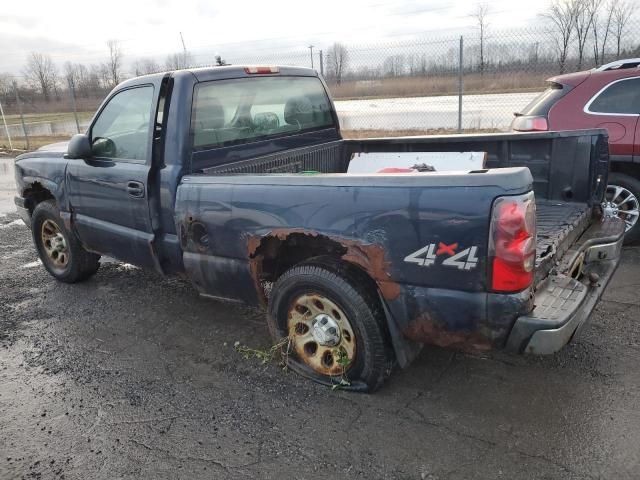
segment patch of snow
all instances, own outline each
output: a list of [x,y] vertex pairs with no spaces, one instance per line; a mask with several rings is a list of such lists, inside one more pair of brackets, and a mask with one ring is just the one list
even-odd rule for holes
[[43,263],[39,260],[36,260],[36,261],[25,264],[19,267],[22,268],[33,268],[37,267]]
[[23,225],[24,225],[24,222],[22,220],[18,219],[15,220],[5,224],[1,224],[0,227],[1,228],[6,228],[14,226]]

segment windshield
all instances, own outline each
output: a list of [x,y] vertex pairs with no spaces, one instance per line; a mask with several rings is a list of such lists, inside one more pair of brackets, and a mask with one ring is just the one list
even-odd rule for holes
[[254,77],[201,83],[196,87],[192,120],[193,144],[195,149],[204,149],[256,141],[261,139],[298,132],[305,132],[334,126],[329,99],[320,80],[315,77]]

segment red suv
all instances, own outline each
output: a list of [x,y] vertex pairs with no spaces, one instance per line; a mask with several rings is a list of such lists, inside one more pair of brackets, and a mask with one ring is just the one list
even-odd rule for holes
[[514,117],[511,127],[513,131],[534,131],[606,128],[609,134],[611,169],[606,197],[603,207],[623,218],[627,225],[625,244],[640,240],[640,121],[640,59],[629,59],[614,62],[592,70],[557,76],[548,79],[549,87]]

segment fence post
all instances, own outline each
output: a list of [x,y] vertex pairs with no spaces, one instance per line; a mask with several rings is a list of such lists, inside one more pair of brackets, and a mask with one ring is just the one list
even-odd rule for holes
[[463,91],[463,36],[460,36],[459,53],[459,59],[458,82],[458,133],[462,133],[462,113]]
[[11,138],[10,134],[6,120],[1,102],[0,103],[0,113],[2,117],[5,129],[9,144],[10,148],[10,150],[13,150],[13,147]]
[[313,70],[314,66],[313,51],[314,45],[309,45],[308,47],[310,50],[310,55],[311,67]]
[[28,135],[26,129],[23,113],[22,107],[18,92],[17,82],[14,80],[13,85],[16,101],[19,111],[23,133],[25,140],[26,146],[26,150],[30,150],[30,144]]
[[324,76],[324,66],[323,51],[321,50],[319,50],[319,62],[320,72],[321,76]]
[[80,133],[79,121],[78,118],[76,104],[75,89],[72,81],[71,78],[68,78],[68,82],[69,94],[71,98],[71,100],[75,121],[76,125],[77,133]]

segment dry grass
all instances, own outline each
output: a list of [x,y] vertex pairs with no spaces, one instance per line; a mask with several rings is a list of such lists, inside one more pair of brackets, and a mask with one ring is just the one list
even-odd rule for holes
[[67,141],[70,139],[70,135],[66,135],[62,136],[29,136],[29,150],[27,147],[24,137],[12,138],[13,150],[9,149],[9,144],[6,138],[0,138],[0,151],[10,153],[17,155],[28,151],[32,151],[36,150],[42,146],[58,142]]
[[[347,81],[339,85],[329,84],[330,91],[335,99],[385,98],[423,96],[454,95],[458,93],[458,79],[456,74],[448,75],[416,77],[389,78],[367,81]],[[514,72],[506,74],[465,74],[464,79],[464,94],[503,93],[537,91],[545,88],[545,81],[550,75],[546,73],[535,73]]]
[[[25,123],[50,122],[75,122],[73,112],[63,112],[51,113],[34,113],[24,114],[24,119]],[[6,120],[8,125],[20,125],[21,123],[20,115],[16,114],[9,115],[6,115]],[[80,121],[89,120],[93,116],[94,112],[78,112],[78,117]]]
[[[25,115],[34,114],[39,115],[43,113],[48,113],[57,114],[60,112],[68,112],[73,110],[71,99],[67,91],[61,91],[58,99],[52,97],[48,102],[39,97],[34,95],[30,98],[21,94],[22,100],[22,110]],[[108,92],[108,89],[103,92],[98,92],[88,97],[76,97],[76,108],[78,112],[94,112],[98,107]],[[5,108],[5,114],[17,115],[18,111],[15,102],[11,101],[7,105],[3,105]]]
[[[431,135],[449,135],[458,133],[457,129],[442,129],[416,129],[394,130],[377,129],[363,130],[356,130],[342,129],[341,131],[343,138],[350,139],[375,138],[380,137],[397,137],[408,136]],[[494,129],[469,129],[462,132],[468,134],[477,133],[493,133],[500,132],[500,130]]]

